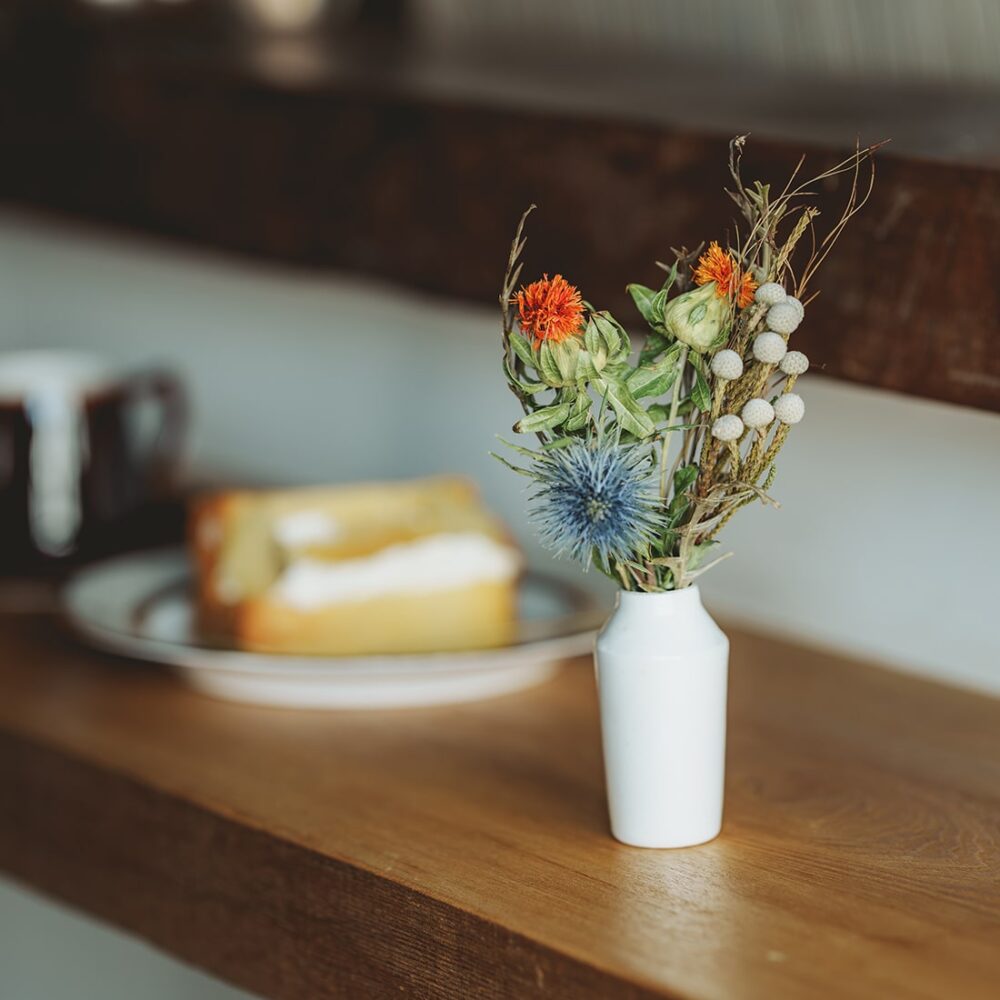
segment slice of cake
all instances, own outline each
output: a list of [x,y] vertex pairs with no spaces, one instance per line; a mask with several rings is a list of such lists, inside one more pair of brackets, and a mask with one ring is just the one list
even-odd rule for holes
[[482,505],[473,486],[463,479],[443,478],[408,482],[272,491],[228,491],[202,498],[193,505],[190,521],[191,548],[196,569],[199,627],[210,637],[250,650],[337,655],[439,651],[504,645],[513,639],[516,626],[516,595],[522,557],[502,526]]

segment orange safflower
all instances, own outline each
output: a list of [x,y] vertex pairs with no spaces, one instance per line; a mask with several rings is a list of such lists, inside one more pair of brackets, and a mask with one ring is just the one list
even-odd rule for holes
[[714,241],[710,244],[708,251],[699,258],[698,264],[694,271],[694,281],[699,286],[716,281],[716,292],[719,297],[735,298],[740,309],[745,308],[752,302],[757,283],[748,272],[742,271],[730,253],[723,251],[718,242]]
[[743,309],[750,305],[754,298],[754,293],[759,283],[753,278],[749,272],[743,272],[739,284],[737,292],[737,304],[740,309]]
[[557,273],[551,280],[546,273],[542,279],[521,288],[516,297],[519,313],[519,321],[522,332],[533,340],[536,346],[545,341],[557,343],[567,339],[580,331],[583,325],[583,305],[580,291]]

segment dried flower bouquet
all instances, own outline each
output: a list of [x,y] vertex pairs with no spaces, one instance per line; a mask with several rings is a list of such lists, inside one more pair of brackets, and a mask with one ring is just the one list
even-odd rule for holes
[[[729,245],[676,251],[660,289],[632,283],[627,289],[648,329],[637,354],[623,326],[609,312],[592,307],[560,274],[518,288],[528,208],[516,231],[500,298],[503,316],[503,361],[507,382],[525,412],[513,430],[538,437],[537,448],[510,445],[525,463],[502,462],[533,480],[531,510],[547,547],[599,568],[626,590],[653,592],[683,589],[724,557],[714,555],[719,532],[738,509],[754,501],[777,506],[768,493],[776,475],[775,458],[805,410],[793,388],[810,363],[803,353],[788,348],[789,338],[804,319],[810,283],[846,225],[867,201],[874,183],[873,146],[856,150],[852,156],[808,181],[798,181],[803,159],[779,193],[762,183],[743,184],[740,167],[745,135],[730,142],[731,197],[742,215]],[[839,218],[824,236],[816,232],[817,207],[808,200],[816,184],[841,174],[849,177],[848,193]],[[800,267],[793,265],[796,249],[808,250]]]

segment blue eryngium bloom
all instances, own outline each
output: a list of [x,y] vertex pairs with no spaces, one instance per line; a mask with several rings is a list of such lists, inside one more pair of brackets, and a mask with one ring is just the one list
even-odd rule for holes
[[589,567],[595,557],[606,572],[611,572],[611,563],[638,560],[663,524],[660,500],[652,479],[652,457],[648,447],[636,444],[624,445],[605,439],[597,442],[575,441],[568,446],[536,454],[530,473],[537,483],[531,498],[530,513],[537,519],[541,543],[558,555],[568,555]]

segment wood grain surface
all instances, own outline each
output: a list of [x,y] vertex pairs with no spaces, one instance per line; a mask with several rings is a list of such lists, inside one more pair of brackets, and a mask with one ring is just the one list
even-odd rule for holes
[[380,713],[292,712],[217,703],[189,692],[164,671],[77,650],[49,621],[0,618],[0,868],[45,892],[122,926],[187,960],[268,997],[310,997],[800,998],[994,998],[1000,977],[1000,702],[741,632],[734,633],[727,811],[722,837],[706,847],[667,852],[627,848],[610,839],[605,816],[594,689],[589,663],[574,661],[553,682],[523,694],[462,707]]

